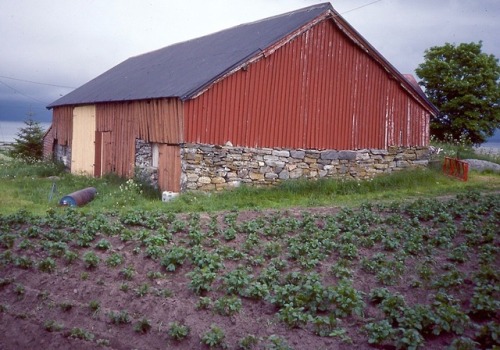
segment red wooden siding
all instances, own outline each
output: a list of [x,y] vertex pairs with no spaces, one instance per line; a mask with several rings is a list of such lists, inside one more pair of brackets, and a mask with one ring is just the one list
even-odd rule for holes
[[111,132],[106,132],[96,131],[95,142],[95,159],[94,176],[100,177],[105,174],[112,172],[112,159],[113,149],[111,146]]
[[63,106],[54,108],[53,112],[52,129],[52,136],[53,140],[56,139],[59,145],[67,145],[71,146],[72,139],[73,117],[73,106]]
[[230,140],[233,145],[243,146],[338,149],[386,148],[391,145],[404,146],[424,146],[428,144],[429,112],[383,68],[370,56],[366,54],[329,20],[324,20],[269,55],[249,65],[246,70],[240,70],[215,84],[196,98],[185,102],[184,141],[217,144],[223,144]]
[[110,132],[108,145],[103,151],[109,161],[102,173],[113,172],[121,176],[130,177],[134,174],[135,154],[135,139],[139,138],[148,142],[176,144],[182,142],[182,109],[177,99],[158,99],[160,100],[133,101],[114,103],[102,103],[96,105],[96,132]]
[[54,144],[53,129],[51,125],[48,130],[45,133],[43,139],[43,157],[47,159],[52,157]]

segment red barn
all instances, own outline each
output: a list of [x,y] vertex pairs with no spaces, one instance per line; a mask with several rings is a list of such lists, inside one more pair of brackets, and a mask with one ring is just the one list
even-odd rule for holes
[[65,161],[73,173],[85,172],[96,177],[111,172],[131,178],[137,170],[159,185],[162,190],[177,191],[189,189],[217,189],[242,183],[257,184],[271,184],[291,178],[355,177],[363,178],[408,167],[425,165],[429,138],[429,117],[438,112],[419,89],[400,73],[333,9],[328,2],[239,26],[130,58],[49,105],[53,112],[52,128],[46,141],[56,157]]

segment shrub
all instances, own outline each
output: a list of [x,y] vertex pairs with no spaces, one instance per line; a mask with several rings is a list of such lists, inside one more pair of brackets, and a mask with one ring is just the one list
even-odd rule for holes
[[43,141],[44,131],[40,125],[40,123],[31,119],[24,120],[25,126],[20,129],[9,153],[13,158],[18,158],[28,162],[32,163],[43,158]]

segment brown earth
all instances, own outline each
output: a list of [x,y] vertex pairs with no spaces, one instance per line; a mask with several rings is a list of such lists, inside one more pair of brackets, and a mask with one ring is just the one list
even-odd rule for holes
[[[340,323],[350,340],[339,337],[321,337],[313,333],[310,325],[291,328],[278,320],[276,313],[278,309],[270,302],[242,297],[242,311],[231,316],[218,315],[213,309],[199,310],[196,306],[200,297],[190,290],[187,273],[194,268],[188,260],[173,273],[167,272],[160,262],[147,257],[143,246],[136,240],[122,241],[119,236],[99,234],[90,247],[82,248],[68,241],[69,248],[79,254],[79,258],[69,265],[62,257],[55,257],[56,269],[51,273],[41,271],[35,264],[48,256],[46,251],[36,246],[39,240],[31,239],[35,249],[20,249],[22,240],[19,236],[10,250],[14,256],[29,256],[35,263],[30,267],[24,268],[13,263],[0,265],[0,277],[3,281],[0,291],[2,311],[0,315],[0,349],[93,349],[100,346],[111,349],[207,349],[200,339],[213,323],[225,331],[225,347],[235,349],[242,338],[253,334],[258,340],[257,349],[285,349],[273,343],[271,336],[278,336],[294,349],[393,349],[393,345],[371,346],[361,328],[368,320],[380,318],[381,312],[366,298],[372,288],[384,286],[374,276],[361,269],[360,264],[353,266],[354,287],[365,294],[366,307],[363,315],[351,315],[342,319]],[[403,294],[408,304],[429,303],[433,290],[411,286],[409,282],[416,278],[415,266],[419,263],[418,257],[410,256],[406,262],[406,270],[389,289]],[[316,216],[316,225],[323,226],[325,217],[338,214],[340,208],[318,208],[306,210],[300,209],[280,212],[268,211],[238,212],[238,222],[242,223],[261,217],[268,219],[275,216],[301,218],[304,211]],[[338,258],[338,254],[332,254],[311,270],[321,274],[325,285],[334,284],[339,280],[328,271]],[[425,349],[440,349],[448,345],[456,335],[448,333],[425,338]],[[179,342],[168,337],[169,324],[175,321],[189,326],[190,334]],[[251,266],[253,276],[258,276],[263,267],[250,264],[244,259],[237,260],[225,259],[223,271],[231,271],[239,265]],[[225,287],[220,279],[216,279],[210,291],[203,294],[215,301],[225,295]],[[97,267],[89,269],[85,267],[82,257],[86,251],[94,251],[101,259]],[[462,286],[453,290],[453,294],[467,301],[472,293],[472,283],[468,278]],[[113,324],[109,313],[127,310],[131,320],[125,324]],[[1,234],[18,233],[29,228],[26,224],[9,226],[4,223],[0,228]],[[221,243],[240,250],[247,236],[239,233],[234,240],[227,242],[219,237]],[[124,256],[124,263],[117,267],[108,266],[105,262],[114,251]],[[150,321],[151,328],[143,334],[134,330],[134,325],[144,317]],[[468,276],[477,268],[477,262],[471,259],[460,265],[460,270]],[[70,334],[75,327],[93,334],[93,340],[83,340]],[[187,245],[187,232],[174,233],[174,243]],[[103,237],[111,243],[111,249],[106,251],[96,249],[95,245]],[[208,229],[210,220],[209,214],[201,214],[200,227],[205,233]],[[132,267],[136,271],[131,280],[126,280],[121,272],[124,267]],[[281,258],[288,261],[288,268],[283,273],[297,269],[297,264],[282,253]],[[435,266],[446,264],[446,254],[437,252]],[[371,256],[374,250],[359,246],[359,256]],[[61,325],[61,330],[48,330],[47,321],[54,321]],[[137,290],[146,283],[149,287],[147,294],[139,297]],[[89,307],[90,301],[99,301],[100,307],[96,312]],[[224,228],[224,213],[218,213],[219,227]],[[160,272],[161,277],[153,279],[148,277],[148,272]],[[136,232],[145,228],[125,226]],[[178,219],[188,221],[190,217],[178,215]],[[421,222],[431,229],[434,222]],[[472,336],[475,332],[471,329],[464,334]],[[1,247],[0,253],[6,253],[6,247]],[[123,291],[126,282],[129,291]],[[270,238],[260,237],[264,240],[271,242]],[[376,215],[388,215],[385,211]],[[167,295],[158,295],[167,290]]]

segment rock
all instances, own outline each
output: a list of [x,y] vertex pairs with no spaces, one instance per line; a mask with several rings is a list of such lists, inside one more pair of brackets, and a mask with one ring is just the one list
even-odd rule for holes
[[487,170],[491,170],[495,172],[500,172],[500,165],[495,163],[483,160],[473,159],[464,159],[463,161],[467,162],[469,164],[469,168],[472,169],[482,171]]

